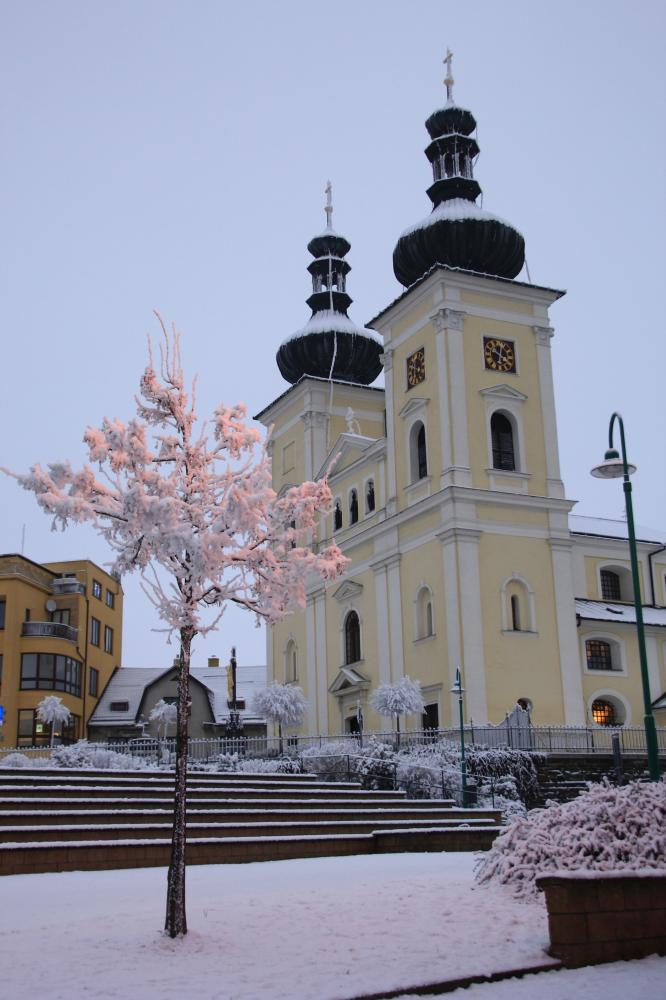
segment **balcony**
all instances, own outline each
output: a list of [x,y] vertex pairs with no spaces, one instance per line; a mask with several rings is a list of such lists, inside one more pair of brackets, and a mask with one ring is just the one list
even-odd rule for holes
[[53,593],[57,595],[78,594],[85,596],[85,585],[79,581],[76,577],[61,577],[53,579],[52,584]]
[[78,634],[78,629],[70,625],[57,622],[25,621],[22,625],[22,636],[26,637],[41,638],[54,638],[63,639],[71,642],[76,643]]

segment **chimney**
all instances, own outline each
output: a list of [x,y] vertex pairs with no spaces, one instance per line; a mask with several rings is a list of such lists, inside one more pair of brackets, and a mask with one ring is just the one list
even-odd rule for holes
[[219,657],[215,656],[210,656],[208,659],[208,668],[219,668],[220,662]]

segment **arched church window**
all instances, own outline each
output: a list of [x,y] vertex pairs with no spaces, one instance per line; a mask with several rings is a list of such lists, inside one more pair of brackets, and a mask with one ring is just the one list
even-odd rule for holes
[[601,590],[602,599],[606,600],[617,601],[621,600],[621,591],[619,574],[611,570],[601,570],[600,574]]
[[491,423],[492,455],[494,468],[506,471],[516,471],[516,465],[513,424],[506,415],[500,412],[492,414]]
[[358,615],[354,610],[350,611],[345,620],[344,630],[345,636],[345,664],[353,664],[361,659],[360,628],[360,624]]
[[416,602],[417,608],[417,639],[421,639],[430,637],[434,635],[434,620],[432,594],[428,586],[422,586],[418,593]]
[[424,425],[421,421],[417,421],[412,427],[410,433],[410,461],[411,481],[415,482],[427,477],[428,473],[426,442],[426,434]]
[[513,594],[510,599],[512,630],[515,631],[521,631],[520,599],[517,594]]
[[591,709],[592,719],[597,725],[604,726],[612,726],[618,724],[617,714],[614,706],[612,702],[606,699],[596,699],[592,704]]
[[359,513],[358,508],[358,497],[356,489],[352,489],[350,493],[349,509],[350,519],[350,524],[354,524],[358,522]]
[[375,495],[374,482],[371,478],[366,484],[365,499],[365,507],[366,513],[372,513],[375,509]]
[[336,497],[334,508],[334,531],[341,530],[343,522],[342,515],[342,509],[340,500]]

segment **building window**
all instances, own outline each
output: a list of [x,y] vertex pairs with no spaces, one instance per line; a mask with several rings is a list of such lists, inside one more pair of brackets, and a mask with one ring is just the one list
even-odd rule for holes
[[100,646],[101,624],[99,620],[91,616],[90,639],[91,644],[98,647]]
[[100,601],[102,597],[102,587],[101,583],[97,580],[93,579],[92,586],[92,596]]
[[91,666],[89,674],[89,695],[93,697],[97,697],[98,695],[99,671]]
[[597,699],[592,702],[591,711],[593,722],[601,726],[612,726],[618,724],[617,714],[614,705],[608,699]]
[[342,527],[343,521],[341,503],[337,497],[335,501],[334,512],[334,531],[339,531]]
[[365,496],[365,510],[367,514],[375,511],[375,495],[374,482],[373,480],[369,480],[366,485]]
[[611,646],[609,642],[601,640],[587,640],[585,644],[587,664],[588,669],[609,671],[615,669],[613,662]]
[[67,656],[45,653],[28,653],[21,656],[21,673],[20,686],[21,690],[53,690],[66,692],[81,697],[81,663]]
[[115,596],[113,592],[106,588],[105,597],[105,603],[108,608],[113,609],[115,604]]
[[110,703],[110,711],[117,712],[127,712],[129,709],[129,701],[114,701]]
[[5,629],[6,609],[6,600],[1,598],[0,603],[0,629]]
[[354,524],[358,522],[358,498],[356,489],[352,489],[350,493],[349,509],[350,519],[350,524]]
[[291,639],[287,645],[285,656],[285,678],[287,683],[293,682],[297,681],[298,677],[297,648],[296,643]]
[[410,461],[411,481],[415,482],[427,477],[428,473],[426,441],[426,434],[424,425],[421,421],[417,421],[412,427],[410,431]]
[[2,683],[3,673],[3,654],[0,653],[0,687]]
[[[35,709],[23,709],[18,712],[18,726],[17,745],[21,747],[36,746],[48,746],[51,742],[51,725],[42,722],[37,718]],[[71,714],[67,723],[55,723],[54,743],[73,743],[78,739],[80,728],[80,716]]]
[[600,574],[601,590],[601,595],[603,600],[617,601],[621,600],[621,596],[620,579],[618,574],[610,570],[601,570]]
[[493,468],[506,471],[516,471],[514,434],[511,422],[505,414],[497,412],[492,415],[491,422],[491,436],[492,446]]
[[512,594],[510,600],[512,631],[521,631],[520,601],[517,594]]
[[104,628],[104,651],[109,654],[113,654],[113,629],[107,625]]
[[71,610],[68,608],[61,608],[51,612],[51,621],[57,623],[67,625],[71,625]]
[[345,620],[344,630],[345,636],[345,664],[352,664],[361,660],[360,631],[360,624],[358,615],[354,610],[350,611]]

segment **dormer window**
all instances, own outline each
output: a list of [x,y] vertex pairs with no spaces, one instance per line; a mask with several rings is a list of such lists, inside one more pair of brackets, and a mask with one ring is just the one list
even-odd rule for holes
[[110,711],[115,712],[127,712],[129,709],[129,701],[114,701],[110,703]]

